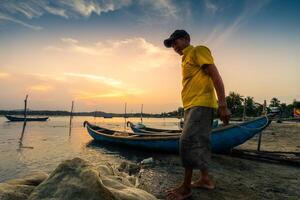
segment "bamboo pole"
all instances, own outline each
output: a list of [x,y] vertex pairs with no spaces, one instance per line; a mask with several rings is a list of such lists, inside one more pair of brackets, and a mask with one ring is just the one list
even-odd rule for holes
[[[259,135],[257,149],[257,151],[260,151],[261,144],[262,132],[260,132]],[[266,100],[264,100],[263,109],[263,113],[261,114],[266,115]]]
[[263,109],[263,110],[262,114],[265,115],[266,113],[266,100],[264,100]]
[[28,95],[26,95],[24,102],[24,121],[22,130],[20,139],[19,144],[19,148],[21,148],[23,144],[22,144],[25,131],[27,120],[26,121],[27,117],[27,103]]
[[143,103],[141,106],[141,123],[143,123]]
[[24,116],[25,120],[23,121],[26,121],[27,113],[27,103],[28,95],[26,95],[26,97],[24,101]]
[[126,131],[126,127],[127,115],[127,103],[125,103],[125,107],[124,118],[124,131]]
[[243,112],[243,121],[247,120],[246,119],[246,98],[244,98]]
[[69,129],[69,137],[71,135],[72,121],[73,115],[74,101],[72,101],[71,109],[70,116]]

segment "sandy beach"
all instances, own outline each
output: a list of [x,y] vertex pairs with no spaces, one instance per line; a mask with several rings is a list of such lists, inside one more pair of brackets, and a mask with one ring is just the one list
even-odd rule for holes
[[[216,189],[212,191],[200,189],[193,189],[193,196],[189,199],[213,199],[217,200],[230,199],[247,199],[251,200],[256,199],[291,199],[298,200],[300,197],[300,168],[298,167],[267,163],[231,157],[223,155],[213,155],[211,166],[211,170],[216,184]],[[164,192],[166,189],[181,181],[183,177],[183,170],[180,164],[179,157],[175,155],[165,155],[165,157],[161,156],[154,157],[155,163],[152,167],[146,169],[141,173],[140,188],[144,189],[159,198],[165,199]],[[285,123],[279,124],[274,122],[263,132],[262,139],[261,150],[276,151],[300,151],[300,123]],[[243,149],[256,149],[257,145],[257,136],[239,147]],[[197,173],[196,171],[194,178],[196,178]]]

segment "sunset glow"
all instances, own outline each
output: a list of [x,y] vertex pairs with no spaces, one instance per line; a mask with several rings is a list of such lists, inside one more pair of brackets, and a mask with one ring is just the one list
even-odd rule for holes
[[108,112],[123,112],[126,101],[130,111],[139,112],[142,103],[146,112],[158,113],[177,109],[181,104],[181,58],[171,49],[166,49],[162,42],[174,29],[185,29],[191,34],[193,45],[206,45],[212,50],[215,61],[225,83],[226,93],[234,91],[246,96],[253,96],[255,101],[262,102],[265,98],[268,102],[273,97],[277,97],[283,102],[290,103],[295,99],[300,99],[299,75],[300,29],[299,19],[300,8],[296,1],[261,0],[257,1],[216,1],[212,0],[190,1],[153,0],[147,1],[119,0],[107,1],[69,1],[53,4],[45,0],[37,2],[29,0],[25,2],[3,1],[0,6],[0,80],[1,98],[0,109],[16,109],[22,107],[25,95],[29,93],[29,105],[30,109],[69,110],[71,100],[75,100],[76,111],[102,110]]

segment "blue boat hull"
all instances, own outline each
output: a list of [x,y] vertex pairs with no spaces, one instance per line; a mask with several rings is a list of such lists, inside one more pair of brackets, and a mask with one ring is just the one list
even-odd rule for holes
[[[212,153],[224,153],[228,152],[233,148],[245,142],[264,129],[269,125],[271,121],[266,117],[260,117],[260,118],[236,125],[231,125],[224,127],[217,128],[212,131],[211,137]],[[161,137],[147,135],[147,136],[136,135],[127,137],[125,136],[118,136],[101,133],[99,130],[93,129],[93,125],[92,125],[87,122],[86,121],[88,133],[97,141],[101,142],[110,143],[113,145],[123,145],[130,146],[136,148],[140,148],[164,152],[179,152],[179,142],[180,136],[159,136]]]

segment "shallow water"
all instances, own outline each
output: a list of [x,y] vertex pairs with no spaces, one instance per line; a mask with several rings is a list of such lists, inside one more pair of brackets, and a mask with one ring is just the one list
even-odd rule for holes
[[[7,122],[5,117],[0,116],[0,182],[27,174],[33,171],[44,171],[49,172],[53,170],[61,161],[73,158],[77,156],[89,160],[94,164],[101,163],[106,161],[116,165],[123,161],[130,161],[137,162],[152,155],[152,152],[142,152],[137,150],[120,147],[101,144],[93,142],[93,140],[88,134],[86,130],[82,125],[85,120],[111,129],[124,131],[124,118],[113,118],[109,119],[89,117],[74,117],[72,121],[72,127],[71,132],[69,126],[69,117],[50,117],[50,120],[46,122],[27,122],[21,146],[20,141],[23,126],[23,122]],[[172,118],[161,119],[155,118],[144,118],[144,124],[154,127],[158,127],[168,129],[176,129],[178,126],[178,119]],[[139,122],[140,118],[128,118],[133,122]],[[130,131],[127,127],[126,131]]]

